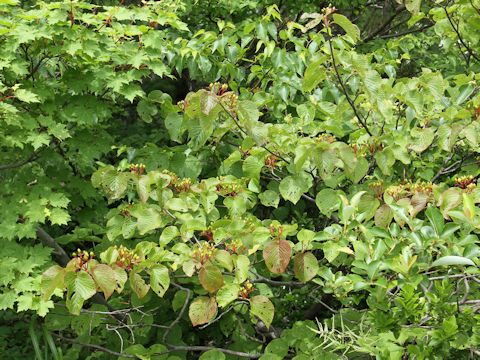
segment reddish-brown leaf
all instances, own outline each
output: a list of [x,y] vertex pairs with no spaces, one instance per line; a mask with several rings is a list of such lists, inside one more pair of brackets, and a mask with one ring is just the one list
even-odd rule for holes
[[275,240],[268,242],[263,251],[263,257],[265,261],[267,268],[273,273],[279,274],[284,272],[288,265],[291,257],[291,248],[289,243],[285,240]]

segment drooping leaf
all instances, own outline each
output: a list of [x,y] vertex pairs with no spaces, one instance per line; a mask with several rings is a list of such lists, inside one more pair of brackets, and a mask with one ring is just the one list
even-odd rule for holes
[[200,269],[199,274],[199,280],[203,288],[209,292],[212,293],[216,292],[219,288],[221,288],[224,282],[222,273],[220,269],[216,266],[209,262]]
[[304,253],[298,253],[294,258],[294,269],[295,275],[299,280],[303,282],[307,282],[311,280],[317,273],[319,268],[317,258],[310,252],[306,252]]
[[250,298],[250,313],[255,316],[259,318],[265,324],[268,329],[273,321],[275,311],[274,306],[270,300],[266,296],[262,295],[258,295]]
[[148,292],[150,288],[150,285],[146,284],[144,280],[138,273],[132,272],[131,272],[129,276],[129,282],[132,289],[138,297],[139,298],[143,298]]
[[189,317],[191,321],[193,326],[205,324],[214,319],[217,312],[217,304],[214,298],[204,296],[200,296],[193,300],[189,308]]
[[112,294],[116,287],[116,278],[114,270],[110,266],[103,264],[97,264],[92,270],[92,275],[95,282],[100,289],[104,294],[107,300]]
[[269,270],[273,273],[279,274],[284,272],[288,266],[291,256],[291,248],[289,243],[285,240],[272,240],[266,244],[263,253],[263,257],[266,265]]
[[170,279],[169,272],[167,267],[162,265],[157,265],[154,267],[149,269],[150,279],[150,286],[155,293],[160,297],[163,297],[165,293],[168,289],[170,285]]
[[225,307],[237,299],[240,291],[241,289],[239,285],[235,284],[224,284],[218,291],[216,295],[216,300],[218,304],[218,306],[222,308]]

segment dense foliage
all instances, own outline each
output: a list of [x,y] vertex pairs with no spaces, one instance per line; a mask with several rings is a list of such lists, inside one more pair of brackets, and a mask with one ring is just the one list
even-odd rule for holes
[[0,352],[5,358],[52,359],[281,359],[467,359],[480,357],[480,189],[476,186],[480,170],[480,0],[337,1],[332,4],[309,0],[169,1],[32,1],[0,0],[0,261]]

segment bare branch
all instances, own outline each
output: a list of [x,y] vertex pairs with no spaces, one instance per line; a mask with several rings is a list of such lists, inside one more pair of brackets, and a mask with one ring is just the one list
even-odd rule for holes
[[[480,59],[466,43],[462,37],[458,29],[458,23],[456,27],[453,21],[453,20],[448,12],[447,7],[443,7],[443,8],[447,18],[452,28],[456,34],[460,42],[464,47],[471,57],[473,57],[476,61],[480,61]],[[468,62],[467,65],[468,67]]]
[[253,274],[258,278],[256,279],[251,280],[252,283],[264,283],[273,286],[281,286],[296,287],[300,287],[305,286],[305,284],[301,282],[293,281],[277,281],[266,278],[258,274],[251,271],[249,271]]
[[137,356],[118,352],[109,349],[102,346],[93,344],[85,343],[80,342],[73,339],[64,337],[60,335],[53,333],[54,336],[64,341],[65,341],[88,348],[94,349],[113,355],[120,357],[133,358],[137,358]]
[[238,351],[231,350],[229,349],[219,348],[208,346],[186,346],[170,345],[171,344],[167,345],[171,350],[172,351],[200,351],[217,350],[226,354],[241,357],[253,359],[257,359],[261,357],[263,355],[261,354],[254,354]]
[[383,32],[393,21],[393,20],[405,10],[405,6],[404,5],[400,5],[400,6],[396,8],[394,13],[381,24],[379,28],[378,28],[369,35],[362,41],[363,43],[367,42],[371,40],[379,34]]
[[182,290],[187,292],[187,296],[183,305],[177,317],[173,322],[169,324],[162,338],[165,343],[165,341],[168,335],[174,326],[180,321],[184,314],[186,310],[191,297],[191,290],[180,285],[176,283],[172,282],[172,285]]
[[26,164],[36,160],[39,156],[40,151],[34,151],[29,157],[23,160],[16,162],[13,163],[0,165],[0,171],[3,170],[11,169],[20,167]]

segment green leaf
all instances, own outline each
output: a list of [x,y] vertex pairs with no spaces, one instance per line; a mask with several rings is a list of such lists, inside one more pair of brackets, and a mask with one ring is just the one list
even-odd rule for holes
[[221,270],[209,262],[200,269],[199,274],[199,280],[203,288],[209,292],[212,293],[216,292],[218,289],[222,287],[224,282],[223,277]]
[[272,240],[266,244],[263,253],[263,257],[265,261],[266,266],[272,273],[279,274],[284,272],[288,266],[291,256],[292,251],[289,243],[285,240]]
[[166,202],[165,207],[168,209],[175,211],[183,212],[187,212],[189,210],[188,207],[187,203],[182,199],[180,198],[171,198]]
[[263,205],[266,206],[277,208],[279,203],[280,199],[278,192],[271,190],[266,190],[258,195],[258,197]]
[[189,308],[189,317],[191,321],[193,326],[205,324],[214,319],[217,312],[217,304],[214,298],[200,296],[193,300]]
[[139,231],[140,235],[142,235],[150,231],[163,227],[165,223],[162,217],[160,212],[156,208],[143,206],[133,210],[131,212],[132,215],[137,218],[137,227]]
[[21,101],[28,103],[36,103],[40,102],[40,101],[37,95],[34,93],[28,90],[22,89],[17,89],[15,92],[15,97],[19,99]]
[[80,271],[76,273],[74,282],[73,291],[77,294],[84,300],[88,299],[95,295],[96,291],[96,286],[94,281],[90,274],[85,271]]
[[160,297],[163,297],[165,293],[168,289],[170,285],[170,278],[168,268],[162,265],[158,265],[148,270],[148,272],[150,275],[150,286],[155,293]]
[[303,92],[310,92],[320,84],[326,77],[327,72],[325,68],[322,67],[322,65],[325,61],[327,57],[323,57],[318,60],[313,62],[308,65],[305,71],[303,80],[302,87]]
[[465,266],[475,266],[475,263],[471,260],[467,258],[459,256],[445,256],[440,258],[433,262],[431,266],[433,267],[438,266],[452,266],[456,265]]
[[405,0],[405,6],[408,11],[414,15],[418,13],[420,10],[422,0]]
[[425,214],[429,220],[438,238],[442,234],[444,227],[444,220],[442,215],[440,211],[436,208],[432,206],[429,206],[426,211]]
[[298,253],[294,258],[294,272],[296,277],[302,282],[307,282],[316,276],[319,269],[318,261],[314,255],[310,252],[303,253]]
[[310,187],[308,183],[303,177],[299,176],[287,176],[280,182],[279,189],[280,193],[285,200],[288,200],[295,204],[299,201],[303,194],[308,191],[309,187]]
[[180,232],[176,226],[168,226],[163,230],[161,235],[160,238],[160,244],[161,246],[165,246],[170,243],[170,241],[179,236],[180,236]]
[[336,13],[335,12],[332,16],[335,24],[339,25],[354,42],[358,41],[360,38],[360,31],[358,27],[351,22],[348,18],[343,15]]
[[226,284],[221,288],[219,289],[216,295],[216,300],[218,304],[219,307],[223,308],[225,307],[234,301],[238,298],[241,287],[237,284]]
[[469,220],[473,220],[474,217],[476,212],[475,203],[473,198],[470,194],[463,193],[463,210],[465,215]]
[[475,89],[475,88],[472,84],[461,85],[460,90],[458,96],[455,101],[456,105],[460,105],[468,99]]
[[328,217],[330,217],[333,212],[339,209],[340,203],[341,203],[340,199],[335,190],[326,188],[322,190],[318,193],[316,197],[315,202],[321,213]]
[[377,151],[374,156],[377,164],[380,169],[384,175],[390,175],[391,173],[392,168],[395,163],[395,158],[393,153],[391,149],[387,147],[382,151]]
[[281,359],[284,359],[288,354],[289,348],[289,344],[285,339],[281,338],[279,339],[273,339],[273,340],[269,342],[265,349],[265,354],[273,354],[277,356]]
[[238,283],[242,283],[246,280],[248,279],[248,272],[250,265],[250,261],[248,257],[244,255],[238,255],[235,262],[235,269],[236,267],[235,276],[236,278]]
[[228,251],[224,250],[217,250],[215,254],[215,261],[221,266],[230,272],[233,270],[233,263],[231,254]]
[[58,208],[52,208],[54,209],[50,210],[49,217],[50,222],[54,225],[67,225],[68,221],[70,221],[70,216],[68,212],[66,210]]
[[250,300],[250,313],[255,316],[259,318],[265,324],[268,329],[273,321],[274,315],[274,306],[270,300],[266,296],[260,295],[256,295],[258,296],[253,296]]
[[394,214],[391,208],[388,204],[384,204],[378,208],[375,213],[374,217],[375,225],[379,227],[388,228],[393,218]]
[[435,133],[434,129],[430,128],[426,128],[422,129],[414,128],[411,133],[413,140],[410,144],[410,149],[418,153],[421,153],[427,149],[432,143],[434,139]]
[[97,264],[92,270],[92,275],[95,282],[100,289],[104,294],[107,300],[112,294],[116,287],[116,280],[115,273],[111,267],[107,265],[103,264]]
[[65,274],[65,269],[57,265],[54,265],[46,270],[42,275],[41,287],[42,293],[42,298],[47,301],[52,295],[56,289],[60,289],[63,291],[65,284],[64,280]]

